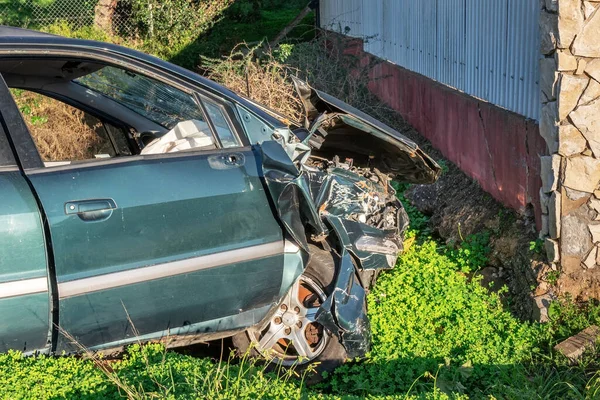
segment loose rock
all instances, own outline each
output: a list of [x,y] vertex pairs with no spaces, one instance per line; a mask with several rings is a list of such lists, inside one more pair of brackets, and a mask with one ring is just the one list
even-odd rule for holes
[[548,54],[553,53],[556,47],[557,39],[558,15],[546,12],[542,12],[539,19],[540,30],[542,33],[541,44],[541,48],[542,54]]
[[578,67],[577,58],[572,55],[568,50],[558,50],[556,54],[557,58],[558,70],[561,71],[575,71]]
[[600,83],[594,79],[590,79],[590,82],[579,101],[580,106],[588,103],[599,98],[600,98]]
[[576,110],[571,113],[570,117],[573,123],[587,140],[595,157],[600,158],[600,99],[598,99],[585,105],[579,106]]
[[544,294],[544,295],[533,297],[533,314],[532,316],[533,320],[537,321],[541,323],[549,322],[548,310],[550,305],[553,300],[552,294]]
[[595,268],[596,264],[596,260],[598,256],[598,249],[595,245],[590,251],[582,263],[585,269],[591,269]]
[[542,182],[542,188],[544,192],[549,193],[557,189],[557,179],[560,168],[561,157],[557,155],[553,155],[551,156],[544,156],[540,157],[541,169],[540,173]]
[[576,361],[578,359],[584,354],[586,350],[591,348],[595,345],[597,340],[600,335],[600,328],[596,326],[590,326],[577,334],[556,345],[554,349],[564,355],[572,361]]
[[540,60],[540,89],[544,98],[543,101],[545,103],[556,99],[556,83],[558,75],[557,72],[557,63],[554,57],[545,57]]
[[586,149],[587,144],[586,140],[578,129],[570,124],[559,126],[559,144],[558,153],[566,157],[581,153]]
[[600,59],[596,59],[588,63],[586,67],[586,73],[592,77],[592,78],[598,82],[600,82]]
[[553,263],[555,263],[559,261],[559,246],[558,241],[551,239],[546,239],[544,242],[546,254],[547,254],[548,262]]
[[549,201],[548,205],[549,217],[548,224],[549,222],[549,236],[554,239],[560,237],[561,229],[560,225],[561,207],[561,197],[559,193],[557,196],[557,192],[552,192]]
[[590,224],[588,227],[592,236],[592,242],[595,244],[600,243],[600,224]]
[[558,109],[557,102],[550,102],[542,106],[540,121],[540,134],[545,140],[550,153],[556,153],[558,150]]
[[558,116],[560,121],[564,120],[578,104],[580,98],[587,87],[589,82],[588,78],[584,76],[572,75],[565,74],[561,76],[560,85],[560,90],[558,104]]
[[565,49],[570,47],[576,37],[584,26],[584,21],[585,19],[581,9],[581,0],[560,0],[558,6],[558,11],[559,15],[558,20],[558,47]]
[[576,215],[567,215],[562,218],[561,223],[561,228],[562,234],[560,239],[561,259],[564,259],[565,256],[574,257],[580,260],[589,253],[590,249],[592,248],[591,235],[587,227],[587,223],[578,216]]

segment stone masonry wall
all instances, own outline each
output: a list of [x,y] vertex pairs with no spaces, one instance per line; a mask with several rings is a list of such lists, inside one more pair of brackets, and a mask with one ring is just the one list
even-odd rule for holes
[[547,142],[549,156],[541,157],[542,188],[540,193],[543,213],[541,234],[545,239],[546,250],[550,260],[560,272],[558,287],[561,294],[569,293],[576,299],[600,298],[600,59],[600,0],[591,1],[579,0],[541,0],[542,6],[540,25],[542,31],[541,50],[543,55],[540,66],[540,84],[542,103],[542,111],[540,121],[540,133]]

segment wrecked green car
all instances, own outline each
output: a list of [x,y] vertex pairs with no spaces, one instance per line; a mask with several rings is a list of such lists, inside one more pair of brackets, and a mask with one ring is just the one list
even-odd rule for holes
[[[172,347],[227,337],[243,352],[249,350],[284,365],[307,364],[320,359],[322,368],[332,367],[347,358],[365,355],[371,341],[364,294],[381,270],[394,267],[409,220],[389,183],[392,178],[411,183],[432,183],[441,170],[417,145],[387,126],[300,81],[294,82],[305,109],[305,121],[290,122],[194,73],[145,54],[106,43],[71,39],[14,28],[0,28],[0,258],[0,351],[14,349],[29,353],[70,353],[86,350],[107,352],[140,341],[161,341]],[[74,109],[87,125],[85,135],[55,124],[53,130],[37,132],[35,124],[26,124],[14,98],[30,92]],[[73,157],[68,150],[86,138],[88,145]]]

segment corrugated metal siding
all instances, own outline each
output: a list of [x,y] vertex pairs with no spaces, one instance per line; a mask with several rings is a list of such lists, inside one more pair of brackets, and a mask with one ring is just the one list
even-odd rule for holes
[[321,0],[320,10],[321,26],[326,29],[365,39],[365,51],[477,97],[535,120],[539,118],[539,27],[539,0]]

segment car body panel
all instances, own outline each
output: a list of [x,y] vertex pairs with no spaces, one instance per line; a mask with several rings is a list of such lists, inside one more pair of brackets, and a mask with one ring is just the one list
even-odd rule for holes
[[[436,182],[442,170],[437,163],[421,150],[417,144],[392,128],[350,105],[326,93],[315,89],[300,79],[293,78],[296,89],[304,108],[305,124],[311,134],[303,141],[327,156],[338,155],[341,159],[352,158],[355,165],[363,167],[367,166],[378,168],[381,172],[392,175],[403,182],[424,184]],[[316,140],[319,135],[323,137]]]
[[0,204],[0,315],[2,319],[0,326],[0,351],[16,348],[25,351],[44,349],[47,345],[50,326],[47,257],[42,222],[37,204],[26,182],[18,171],[0,171],[0,193],[2,193]]
[[[89,167],[84,166],[55,171],[51,169],[25,171],[43,204],[50,228],[60,303],[61,327],[85,346],[95,346],[102,342],[111,342],[124,333],[123,326],[132,323],[145,334],[204,320],[199,318],[212,319],[247,309],[264,305],[265,299],[273,300],[280,290],[283,259],[283,237],[261,182],[253,149],[236,149],[238,165],[227,165],[223,158],[232,151],[207,152],[167,157],[144,156],[137,160]],[[222,255],[270,243],[279,244],[273,256],[265,260],[253,259],[222,270],[230,262]],[[69,213],[70,204],[110,198],[115,206],[98,220],[85,220],[86,213]],[[235,279],[225,286],[220,270],[240,273],[240,278],[273,276],[274,282],[253,285],[245,291],[235,290]],[[208,293],[197,296],[210,288],[240,295],[240,304],[215,296]],[[206,266],[206,262],[220,254],[221,261],[204,271],[193,274]],[[186,302],[200,311],[193,313],[181,303]],[[129,322],[124,307],[131,316],[141,316]],[[138,270],[157,265],[155,269]],[[82,313],[88,313],[88,319],[82,317]],[[185,265],[175,263],[187,260]]]
[[[40,198],[50,224],[58,282],[132,269],[150,265],[282,240],[281,230],[273,217],[258,173],[253,151],[236,149],[235,153],[242,156],[244,165],[230,167],[224,164],[223,157],[232,151],[205,152],[170,158],[147,156],[125,162],[88,167],[84,166],[55,171],[51,169],[26,171]],[[76,214],[66,214],[65,205],[79,200],[112,198],[117,206],[106,220],[85,222]]]
[[4,352],[12,349],[22,351],[28,353],[40,351],[45,352],[50,350],[49,335],[50,324],[49,321],[49,296],[48,292],[44,292],[35,294],[23,295],[0,299],[0,315],[2,315],[2,324],[0,324],[0,352]]
[[364,357],[370,348],[371,340],[370,322],[367,316],[366,301],[366,292],[357,277],[355,267],[349,252],[343,248],[341,254],[340,261],[333,291],[320,307],[317,313],[316,320],[330,331],[337,335],[347,352],[348,358]]
[[[163,332],[204,322],[201,332],[193,331],[185,334],[211,333],[223,329],[218,321],[223,318],[270,305],[277,301],[281,289],[283,272],[283,253],[273,256],[199,271],[105,290],[60,300],[61,326],[80,343],[88,347],[92,347],[116,341],[130,339],[135,340],[138,335],[146,335],[155,338]],[[60,341],[57,351],[78,351],[77,346],[73,346],[68,340]],[[243,327],[234,325],[226,328],[231,329]],[[209,321],[216,321],[216,324],[205,324]],[[265,315],[256,315],[260,319]]]

